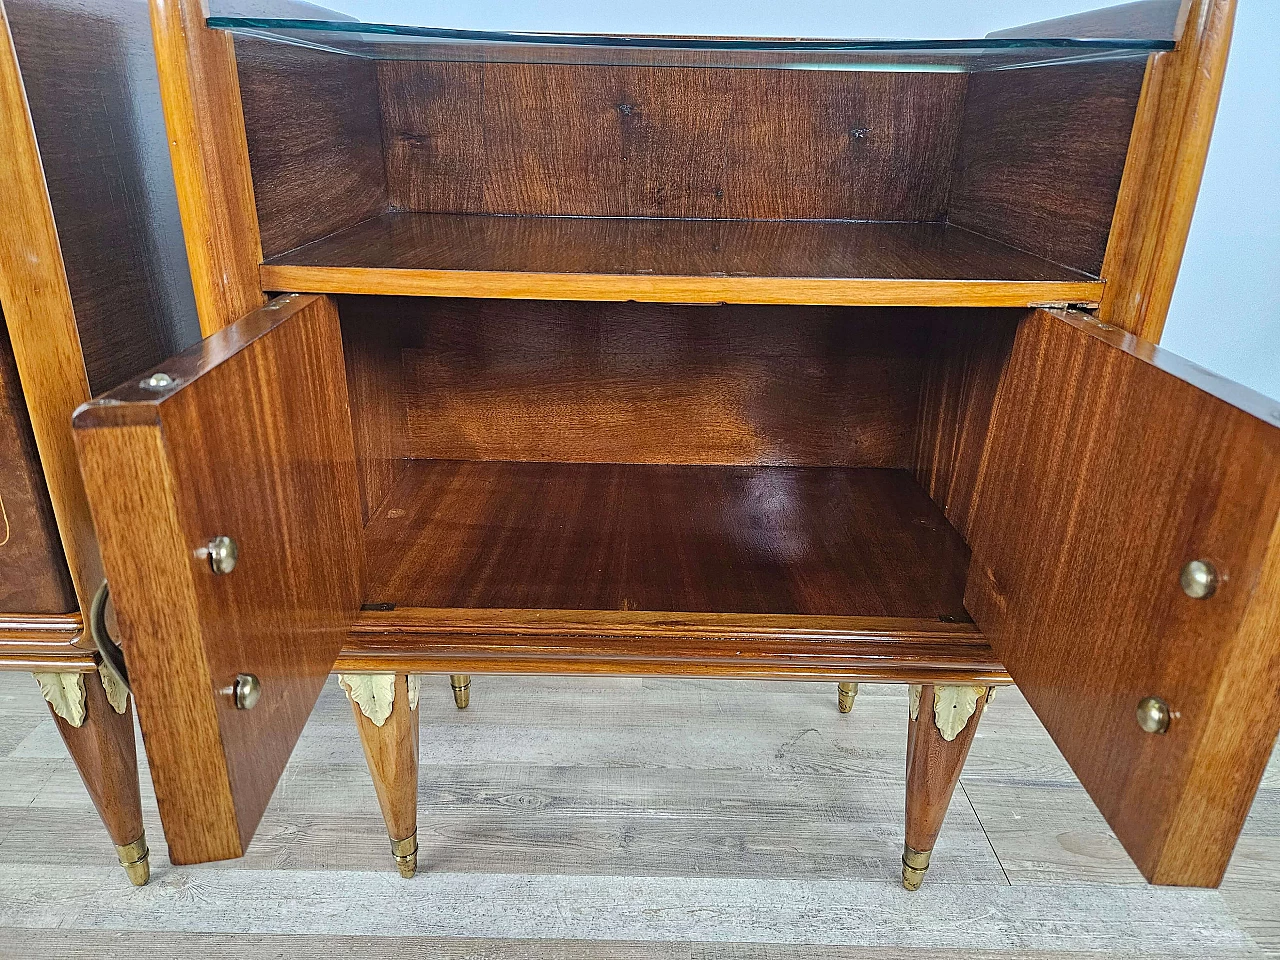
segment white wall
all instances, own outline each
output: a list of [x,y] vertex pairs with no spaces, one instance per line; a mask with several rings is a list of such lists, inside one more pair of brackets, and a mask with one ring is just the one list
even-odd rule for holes
[[[1241,0],[1219,116],[1195,219],[1163,341],[1165,346],[1219,373],[1280,400],[1280,4],[1274,0]],[[846,0],[798,0],[766,3],[749,0],[639,0],[610,4],[595,0],[473,0],[445,5],[412,0],[329,0],[325,5],[368,20],[470,28],[550,30],[580,29],[690,34],[897,37],[977,37],[993,30],[1109,5],[1107,0],[908,0],[875,3]]]

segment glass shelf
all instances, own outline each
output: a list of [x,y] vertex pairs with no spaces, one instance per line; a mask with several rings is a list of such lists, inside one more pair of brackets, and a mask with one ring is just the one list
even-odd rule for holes
[[[694,36],[665,30],[703,26],[702,21],[653,5],[654,13],[627,17],[593,4],[566,11],[564,3],[544,11],[537,5],[488,2],[436,10],[433,5],[413,4],[415,23],[389,24],[353,19],[302,3],[245,3],[214,3],[207,25],[241,35],[367,59],[665,66],[758,67],[801,69],[967,72],[1119,59],[1139,59],[1174,46],[1178,0],[1153,0],[998,32],[983,38],[876,39],[808,38],[785,31],[824,20],[835,27],[856,29],[857,5],[840,4],[841,16],[829,17],[825,0],[799,0],[767,15],[748,13],[750,23],[730,14],[716,22],[770,32],[752,36]],[[541,32],[532,26],[568,26],[582,29]],[[636,32],[617,32],[619,25],[643,28]],[[264,16],[265,11],[289,16]]]

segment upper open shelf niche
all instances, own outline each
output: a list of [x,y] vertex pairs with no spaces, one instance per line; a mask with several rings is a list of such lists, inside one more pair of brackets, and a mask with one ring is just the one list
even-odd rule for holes
[[[880,4],[891,11],[866,11],[865,5],[823,0],[796,0],[783,4],[744,4],[740,2],[600,4],[597,0],[554,0],[533,4],[502,0],[481,0],[451,5],[351,0],[345,6],[385,18],[389,9],[405,14],[406,23],[372,22],[293,0],[212,0],[208,26],[237,34],[367,59],[462,62],[555,63],[618,65],[734,67],[797,69],[974,72],[1118,59],[1141,59],[1153,52],[1172,49],[1180,29],[1180,0],[1145,0],[1000,31],[981,38],[856,39],[860,35],[939,19],[925,16],[918,3]],[[956,28],[945,20],[938,24],[940,32]],[[742,33],[724,37],[726,28]]]

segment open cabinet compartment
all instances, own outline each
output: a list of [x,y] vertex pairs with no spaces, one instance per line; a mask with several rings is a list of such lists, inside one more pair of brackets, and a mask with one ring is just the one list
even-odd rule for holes
[[1023,306],[1043,302],[1098,303],[1100,273],[1145,69],[1145,59],[1120,59],[972,73],[896,64],[838,70],[653,67],[563,63],[463,63],[362,59],[238,37],[235,50],[262,249],[263,289],[278,291],[766,303]]
[[[636,672],[669,671],[693,636],[727,641],[717,656],[690,651],[682,672],[727,672],[756,656],[743,637],[759,629],[770,639],[897,637],[934,647],[945,674],[944,645],[956,642],[956,677],[999,679],[1002,675],[962,606],[969,549],[930,497],[942,429],[962,416],[941,382],[959,328],[967,345],[991,356],[988,382],[970,385],[992,402],[1000,360],[1024,311],[566,302],[427,298],[339,297],[370,572],[358,636],[385,649],[397,634],[407,647],[422,646],[422,632],[486,635],[498,631],[591,635],[612,617],[616,659],[636,658]],[[806,668],[811,676],[874,674],[888,664],[841,663],[835,648]],[[628,647],[628,626],[640,631],[664,623],[665,649]],[[761,652],[760,675],[799,670],[800,662],[775,663]]]

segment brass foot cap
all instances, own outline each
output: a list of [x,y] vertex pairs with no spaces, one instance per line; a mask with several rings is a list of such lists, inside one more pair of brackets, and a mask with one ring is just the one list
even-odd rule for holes
[[919,889],[929,865],[931,855],[931,851],[918,851],[905,845],[902,860],[902,879],[903,887],[909,891],[914,891]]
[[143,886],[147,884],[150,878],[149,855],[149,849],[144,835],[137,840],[129,844],[116,846],[119,860],[131,883],[136,886]]
[[456,706],[459,709],[464,709],[468,707],[469,703],[469,690],[471,681],[469,676],[461,675],[451,675],[450,679]]
[[858,691],[858,683],[840,683],[838,686],[838,709],[840,713],[845,714],[850,713],[853,707],[855,698]]
[[417,867],[417,860],[418,846],[416,832],[405,839],[391,841],[391,849],[398,869],[401,876],[406,879],[411,878],[415,875]]

